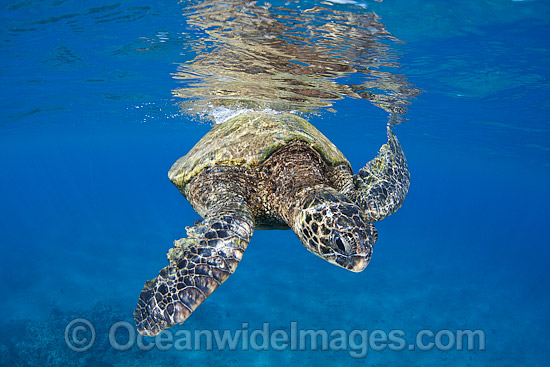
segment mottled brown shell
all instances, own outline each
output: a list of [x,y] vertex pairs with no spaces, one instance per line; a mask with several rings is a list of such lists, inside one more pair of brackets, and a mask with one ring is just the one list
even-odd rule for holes
[[349,166],[349,162],[333,143],[311,124],[305,120],[293,114],[283,113],[247,112],[230,119],[222,124],[216,125],[184,156],[175,162],[168,173],[170,180],[183,192],[187,183],[204,169],[218,165],[240,166],[250,168],[256,167],[263,162],[273,153],[290,141],[298,139],[306,142],[321,155],[330,168],[344,163]]

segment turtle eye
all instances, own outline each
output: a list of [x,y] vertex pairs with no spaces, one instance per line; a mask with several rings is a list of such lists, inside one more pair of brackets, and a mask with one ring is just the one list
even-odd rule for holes
[[332,243],[336,245],[341,252],[344,253],[346,252],[346,247],[344,242],[341,237],[337,234],[334,234],[333,236]]

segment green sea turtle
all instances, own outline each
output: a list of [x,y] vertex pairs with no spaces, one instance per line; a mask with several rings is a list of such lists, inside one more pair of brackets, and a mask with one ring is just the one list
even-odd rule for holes
[[134,316],[138,331],[143,335],[154,336],[162,330],[183,322],[212,292],[234,272],[246,249],[255,228],[291,228],[309,251],[329,262],[355,272],[361,272],[368,264],[377,235],[375,227],[371,224],[393,213],[402,205],[409,188],[409,173],[405,157],[398,141],[391,128],[387,128],[388,142],[382,146],[376,157],[354,175],[350,164],[344,156],[325,136],[306,120],[290,113],[246,112],[214,127],[183,157],[178,160],[169,171],[169,178],[203,218],[187,229],[187,237],[176,241],[168,253],[169,265],[161,270],[158,277],[146,283],[140,295]]

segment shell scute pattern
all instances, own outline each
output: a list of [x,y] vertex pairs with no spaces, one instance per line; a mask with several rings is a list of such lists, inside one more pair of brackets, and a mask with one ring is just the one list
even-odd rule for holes
[[343,164],[349,166],[349,162],[333,143],[307,121],[295,115],[287,113],[281,114],[274,114],[259,112],[249,112],[237,116],[219,125],[214,126],[186,155],[176,161],[169,172],[169,178],[180,190],[185,195],[185,186],[197,175],[205,169],[216,166],[236,166],[250,168],[259,166],[263,162],[272,154],[290,141],[297,139],[309,143],[323,158],[330,167]]

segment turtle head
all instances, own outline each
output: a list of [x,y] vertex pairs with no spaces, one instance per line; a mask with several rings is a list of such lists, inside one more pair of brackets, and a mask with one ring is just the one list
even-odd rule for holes
[[337,191],[331,188],[323,188],[312,191],[303,202],[304,203],[295,218],[292,227],[305,247],[311,252],[329,262],[352,271],[357,272],[363,271],[371,259],[372,247],[377,238],[377,231],[373,225],[365,221],[360,208],[355,204]]

